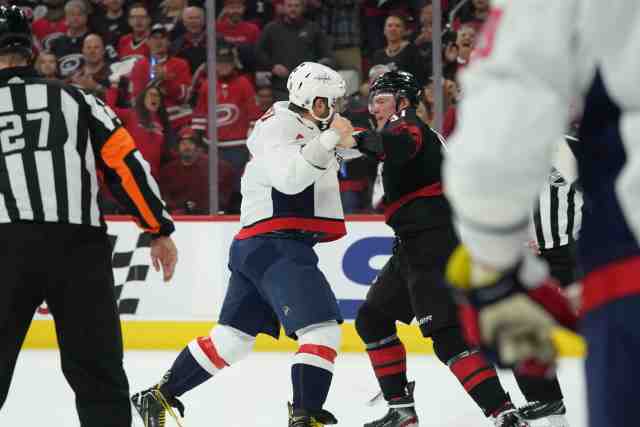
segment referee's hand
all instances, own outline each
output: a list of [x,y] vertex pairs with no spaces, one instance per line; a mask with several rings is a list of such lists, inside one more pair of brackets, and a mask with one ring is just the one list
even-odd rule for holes
[[163,236],[152,240],[151,245],[151,256],[154,267],[156,271],[160,271],[160,267],[162,266],[163,278],[165,282],[169,281],[172,277],[174,273],[177,260],[177,249],[171,237]]

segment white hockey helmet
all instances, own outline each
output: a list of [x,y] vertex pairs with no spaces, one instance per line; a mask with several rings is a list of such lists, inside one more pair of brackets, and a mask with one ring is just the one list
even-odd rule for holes
[[[335,111],[338,100],[344,96],[346,91],[346,85],[344,80],[341,75],[332,69],[319,63],[309,62],[303,62],[294,69],[290,74],[288,79],[287,86],[289,93],[289,101],[297,106],[309,111],[313,118],[326,125],[332,118]],[[314,100],[319,97],[328,99],[329,115],[323,118],[317,117],[314,113],[312,108]]]

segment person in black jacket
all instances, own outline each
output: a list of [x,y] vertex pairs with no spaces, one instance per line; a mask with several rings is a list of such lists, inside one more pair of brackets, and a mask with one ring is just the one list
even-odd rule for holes
[[389,410],[384,417],[365,425],[369,427],[418,426],[418,418],[414,407],[413,392],[414,383],[409,383],[406,374],[406,355],[404,347],[397,335],[396,320],[409,324],[415,317],[424,337],[432,337],[436,356],[449,367],[465,389],[487,416],[492,418],[496,426],[522,427],[526,425],[500,384],[495,369],[487,363],[478,350],[466,346],[458,320],[456,307],[448,290],[441,282],[447,260],[458,243],[448,202],[443,195],[440,172],[445,148],[444,139],[415,116],[421,87],[411,73],[391,71],[380,76],[371,87],[370,108],[378,123],[378,130],[363,131],[355,136],[360,151],[384,162],[382,173],[386,223],[393,228],[396,238],[393,254],[372,285],[356,319],[356,329],[364,342]]

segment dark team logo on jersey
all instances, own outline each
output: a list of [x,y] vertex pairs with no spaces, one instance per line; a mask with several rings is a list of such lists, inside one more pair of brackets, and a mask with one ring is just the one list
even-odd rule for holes
[[60,75],[63,77],[68,77],[77,71],[83,65],[84,59],[82,54],[70,54],[62,57],[58,60],[58,64]]

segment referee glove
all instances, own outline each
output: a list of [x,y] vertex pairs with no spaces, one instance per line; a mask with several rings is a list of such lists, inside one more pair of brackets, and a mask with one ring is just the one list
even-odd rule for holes
[[465,337],[470,345],[482,348],[488,358],[502,368],[512,368],[521,375],[544,376],[552,373],[557,352],[552,337],[554,327],[560,325],[570,329],[576,329],[577,315],[555,280],[549,274],[547,264],[532,254],[526,253],[513,268],[505,271],[500,271],[474,263],[466,248],[460,245],[450,257],[446,271],[446,283],[453,288]]

